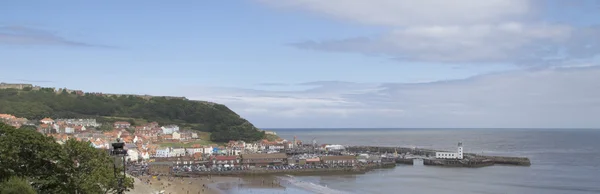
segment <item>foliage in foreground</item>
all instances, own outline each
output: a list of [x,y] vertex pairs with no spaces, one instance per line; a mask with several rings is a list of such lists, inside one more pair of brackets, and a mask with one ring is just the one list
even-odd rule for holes
[[37,193],[34,189],[28,182],[26,179],[17,177],[12,177],[7,180],[8,181],[2,182],[0,184],[0,194],[35,194]]
[[60,118],[95,118],[102,122],[114,122],[114,118],[126,118],[131,122],[135,119],[143,119],[147,121],[154,121],[164,124],[176,124],[186,128],[213,133],[210,140],[220,142],[226,142],[230,140],[258,141],[264,136],[257,128],[224,105],[183,99],[169,99],[162,97],[144,98],[130,95],[110,96],[91,94],[80,95],[70,94],[65,91],[59,94],[48,88],[43,88],[38,91],[9,89],[0,89],[0,112],[30,119],[41,119],[45,117]]
[[[114,193],[118,187],[117,181],[114,176],[113,167],[113,160],[106,151],[96,149],[90,146],[89,142],[81,142],[71,139],[63,145],[57,144],[52,137],[47,137],[40,133],[30,130],[22,130],[0,123],[0,158],[2,158],[2,162],[0,162],[0,182],[5,181],[12,184],[23,184],[15,181],[15,177],[23,177],[30,182],[32,187],[39,193],[88,193],[92,194],[101,193]],[[128,189],[133,187],[133,179],[129,178],[125,180],[125,185]],[[117,169],[117,173],[122,172],[122,167]]]

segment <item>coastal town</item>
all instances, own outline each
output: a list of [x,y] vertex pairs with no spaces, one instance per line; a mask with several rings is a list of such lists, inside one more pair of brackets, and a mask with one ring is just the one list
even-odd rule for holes
[[[127,174],[136,178],[137,188],[152,188],[153,192],[162,190],[182,192],[197,191],[212,193],[219,193],[214,181],[237,185],[245,184],[231,177],[245,177],[245,183],[248,178],[272,175],[310,175],[343,173],[360,174],[379,168],[393,168],[397,165],[423,165],[453,167],[482,167],[497,164],[521,166],[531,166],[529,158],[513,157],[483,156],[470,153],[463,153],[463,145],[460,141],[455,152],[399,147],[351,146],[319,144],[314,140],[309,143],[304,143],[294,137],[291,141],[277,137],[274,131],[264,131],[268,136],[275,137],[254,142],[234,141],[223,143],[213,143],[200,131],[182,129],[176,125],[164,125],[154,122],[135,125],[126,121],[118,121],[107,124],[98,123],[95,119],[67,118],[45,118],[38,120],[31,120],[8,114],[0,114],[0,121],[21,130],[34,130],[54,139],[60,145],[71,139],[88,143],[91,147],[111,153],[113,143],[122,142],[125,154],[114,157],[122,160],[127,168]],[[248,186],[264,187],[265,178],[261,178]],[[277,180],[271,180],[271,187],[277,187]],[[145,191],[136,191],[135,193],[148,193]],[[211,187],[204,187],[207,183]]]
[[[125,121],[114,122],[108,131],[97,130],[102,126],[94,119],[60,119],[44,118],[38,121],[34,121],[7,114],[0,114],[0,121],[18,128],[29,127],[54,138],[60,145],[70,139],[80,141],[89,142],[92,147],[99,149],[110,150],[111,144],[117,140],[124,142],[127,153],[126,159],[134,168],[130,169],[132,174],[149,175],[168,175],[192,173],[201,174],[255,174],[281,172],[311,172],[338,170],[345,171],[362,172],[371,168],[388,166],[397,163],[412,164],[416,161],[429,165],[475,167],[492,165],[496,163],[511,164],[511,160],[517,160],[516,164],[528,164],[528,160],[520,162],[518,158],[505,161],[501,158],[480,156],[463,153],[463,144],[459,143],[456,152],[449,152],[408,148],[379,148],[354,146],[350,147],[339,145],[323,144],[317,145],[315,141],[306,144],[295,138],[291,141],[280,138],[272,140],[265,139],[255,142],[233,141],[219,144],[204,140],[200,136],[198,131],[180,129],[178,125],[167,125],[161,126],[157,121],[135,126]],[[277,135],[271,131],[265,131],[267,135]]]

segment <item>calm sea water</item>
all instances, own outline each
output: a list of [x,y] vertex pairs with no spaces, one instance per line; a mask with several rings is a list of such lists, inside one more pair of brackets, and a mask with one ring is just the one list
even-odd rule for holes
[[288,193],[292,194],[317,193],[445,193],[453,194],[478,193],[524,193],[531,194],[600,193],[600,130],[580,129],[278,129],[274,129],[281,137],[291,140],[294,136],[307,143],[316,137],[318,144],[329,143],[347,145],[371,145],[412,147],[455,150],[458,141],[462,141],[466,152],[492,155],[521,156],[529,157],[533,163],[530,167],[496,166],[480,168],[450,168],[400,165],[393,169],[382,169],[359,175],[301,176],[282,178],[292,182],[283,189],[234,189],[232,193]]

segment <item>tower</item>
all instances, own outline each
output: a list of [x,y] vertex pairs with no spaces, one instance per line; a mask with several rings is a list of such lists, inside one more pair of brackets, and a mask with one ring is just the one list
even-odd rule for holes
[[463,147],[462,142],[459,142],[458,145],[457,159],[463,159]]

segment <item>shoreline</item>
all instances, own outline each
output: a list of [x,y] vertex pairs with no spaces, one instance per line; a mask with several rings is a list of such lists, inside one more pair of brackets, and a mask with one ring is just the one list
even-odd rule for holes
[[226,192],[221,185],[226,184],[240,184],[241,180],[240,178],[221,176],[199,177],[189,178],[191,177],[162,177],[144,176],[142,177],[134,177],[135,183],[134,182],[135,188],[125,193],[130,194],[151,194],[147,192],[151,192],[153,194],[163,190],[165,194],[225,194]]

